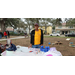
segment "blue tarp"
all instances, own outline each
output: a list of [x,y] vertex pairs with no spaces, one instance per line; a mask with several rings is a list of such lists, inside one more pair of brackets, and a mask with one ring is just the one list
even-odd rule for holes
[[15,45],[13,44],[10,45],[12,46],[5,50],[12,51],[16,51],[17,49]]

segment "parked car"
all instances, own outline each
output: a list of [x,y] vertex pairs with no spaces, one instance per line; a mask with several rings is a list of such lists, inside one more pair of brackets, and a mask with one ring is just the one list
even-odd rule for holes
[[60,36],[60,34],[58,33],[54,33],[50,34],[50,36]]
[[68,33],[70,34],[65,34],[66,37],[75,37],[75,33]]

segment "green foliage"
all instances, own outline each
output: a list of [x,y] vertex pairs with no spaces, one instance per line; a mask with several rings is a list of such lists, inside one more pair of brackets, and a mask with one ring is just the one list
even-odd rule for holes
[[22,23],[23,26],[24,24],[20,18],[0,18],[0,24],[2,32],[4,32],[6,27],[10,26],[14,28],[20,27]]
[[52,25],[61,25],[62,23],[62,19],[60,18],[52,18],[51,21]]
[[8,26],[11,26],[15,28],[17,28],[20,20],[19,18],[8,18],[6,22],[7,27]]
[[19,34],[12,32],[10,32],[10,35],[13,36],[24,36],[24,33],[19,33]]
[[64,21],[66,21],[66,25],[69,26],[75,26],[75,18],[69,18]]
[[34,24],[37,23],[39,24],[39,20],[42,18],[24,18],[27,26],[29,29],[29,34],[31,29],[30,28],[31,25],[34,29]]
[[55,26],[53,26],[52,29],[55,30]]

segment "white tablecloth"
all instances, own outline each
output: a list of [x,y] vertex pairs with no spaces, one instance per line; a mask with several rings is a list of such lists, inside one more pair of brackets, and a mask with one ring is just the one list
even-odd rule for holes
[[[19,48],[16,48],[18,49],[14,52],[15,51],[7,51],[7,50],[5,51],[0,55],[5,56],[47,56],[45,55],[52,54],[54,56],[62,56],[62,54],[58,51],[56,50],[54,51],[51,49],[52,50],[45,53],[40,51],[40,53],[39,51],[37,55],[35,50],[39,50],[41,49],[32,48],[28,49],[28,47],[19,46]],[[34,52],[28,52],[32,50]],[[18,47],[18,46],[17,45],[17,47]]]

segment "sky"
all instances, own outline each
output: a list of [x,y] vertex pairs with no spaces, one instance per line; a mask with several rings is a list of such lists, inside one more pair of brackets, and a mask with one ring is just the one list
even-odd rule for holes
[[62,18],[63,23],[65,19],[66,18]]

